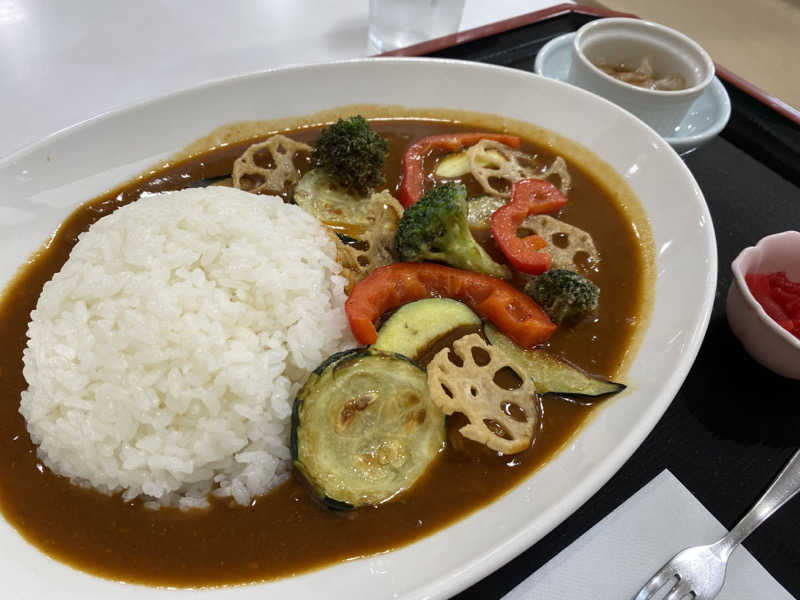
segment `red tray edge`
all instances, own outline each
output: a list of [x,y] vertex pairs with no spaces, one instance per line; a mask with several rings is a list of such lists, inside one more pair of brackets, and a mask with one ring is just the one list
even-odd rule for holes
[[[633,14],[581,5],[564,3],[490,24],[441,37],[410,46],[383,53],[379,57],[398,56],[420,56],[461,44],[539,22],[569,13],[574,13],[604,17],[638,17]],[[800,126],[800,111],[782,100],[766,92],[715,62],[716,73],[718,77],[761,102]]]

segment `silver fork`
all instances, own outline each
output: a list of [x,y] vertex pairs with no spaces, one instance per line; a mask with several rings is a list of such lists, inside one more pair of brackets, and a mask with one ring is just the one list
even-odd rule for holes
[[800,451],[797,451],[763,495],[743,518],[723,538],[712,544],[687,548],[676,555],[657,572],[635,596],[634,600],[651,600],[659,592],[670,586],[664,600],[682,600],[686,598],[698,600],[710,600],[717,597],[723,586],[728,558],[735,548],[764,521],[800,490]]

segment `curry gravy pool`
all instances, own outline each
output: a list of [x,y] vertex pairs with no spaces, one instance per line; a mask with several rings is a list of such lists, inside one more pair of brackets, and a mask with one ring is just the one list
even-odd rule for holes
[[[458,435],[459,419],[448,418],[448,445],[417,485],[390,503],[349,512],[336,512],[322,507],[296,477],[242,508],[229,501],[214,500],[208,511],[149,510],[138,501],[128,502],[71,484],[67,479],[53,474],[38,461],[19,409],[19,395],[27,386],[21,372],[28,320],[44,284],[65,262],[80,233],[104,215],[148,192],[181,189],[201,180],[229,175],[234,161],[255,139],[248,139],[180,160],[157,172],[143,176],[76,209],[51,239],[7,288],[0,304],[0,397],[0,507],[5,518],[31,543],[55,558],[99,576],[150,585],[199,586],[253,582],[294,574],[335,562],[401,546],[429,534],[497,498],[553,456],[596,409],[555,398],[544,397],[542,427],[532,447],[521,454],[503,457]],[[632,225],[632,209],[626,200],[587,174],[603,171],[587,159],[578,164],[566,154],[574,186],[560,218],[590,232],[603,258],[594,280],[602,290],[598,315],[571,328],[560,328],[547,344],[551,349],[593,373],[617,377],[646,322],[652,275],[649,238],[642,239],[642,215],[636,215],[638,233]],[[376,120],[371,123],[390,143],[386,172],[388,190],[394,192],[400,179],[400,156],[415,139],[441,133],[495,129],[476,117],[470,122],[462,114],[437,112],[439,120],[401,118]],[[283,132],[294,139],[313,144],[320,128],[307,127]],[[554,149],[526,139],[522,149],[552,161]],[[508,132],[526,136],[526,130],[507,126]]]

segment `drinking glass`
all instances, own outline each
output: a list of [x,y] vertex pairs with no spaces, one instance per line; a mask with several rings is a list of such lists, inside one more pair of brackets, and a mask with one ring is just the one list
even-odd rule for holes
[[430,39],[456,32],[459,26],[464,6],[466,0],[370,0],[368,39],[371,49],[379,53],[415,44]]

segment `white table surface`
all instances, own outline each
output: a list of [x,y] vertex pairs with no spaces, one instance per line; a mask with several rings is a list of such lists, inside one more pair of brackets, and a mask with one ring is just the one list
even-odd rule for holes
[[[369,0],[138,0],[129,3],[118,0],[0,0],[0,158],[61,129],[115,108],[190,87],[206,81],[287,65],[354,58],[369,55],[366,42]],[[469,29],[561,3],[556,0],[467,0],[459,30]]]

